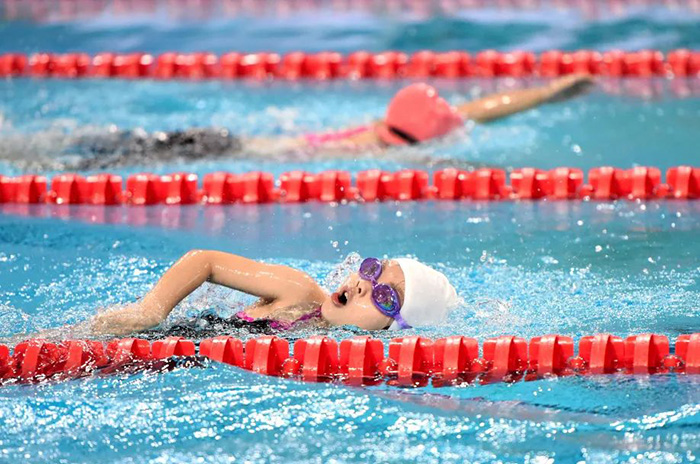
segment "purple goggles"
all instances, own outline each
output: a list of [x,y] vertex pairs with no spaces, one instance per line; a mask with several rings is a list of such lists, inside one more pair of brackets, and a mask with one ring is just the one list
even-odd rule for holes
[[394,319],[398,324],[401,329],[407,329],[412,327],[404,321],[400,313],[401,306],[399,296],[395,289],[389,285],[377,283],[377,279],[381,276],[382,270],[382,264],[380,260],[376,258],[365,258],[361,264],[358,274],[362,279],[369,281],[372,285],[372,292],[371,296],[373,304],[383,314]]

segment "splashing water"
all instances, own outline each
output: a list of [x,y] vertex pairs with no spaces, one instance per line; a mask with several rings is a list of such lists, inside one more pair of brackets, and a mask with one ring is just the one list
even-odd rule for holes
[[361,257],[359,253],[351,252],[345,257],[343,261],[330,272],[323,281],[323,287],[328,291],[333,291],[341,286],[349,277],[352,273],[358,270],[363,258]]

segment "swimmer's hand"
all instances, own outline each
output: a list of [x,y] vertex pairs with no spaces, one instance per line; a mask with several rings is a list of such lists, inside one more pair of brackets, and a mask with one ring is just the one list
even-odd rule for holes
[[159,312],[147,311],[138,301],[120,308],[103,312],[94,316],[90,323],[93,334],[100,335],[127,335],[149,329],[156,326],[161,323],[163,319],[158,316]]
[[55,328],[45,329],[33,334],[22,334],[12,337],[9,341],[2,344],[15,344],[27,339],[44,339],[57,341],[75,339],[86,339],[97,336],[105,335],[120,336],[127,335],[145,330],[156,326],[162,322],[157,313],[144,311],[138,302],[124,306],[106,310],[89,319],[74,325],[67,325]]
[[551,82],[548,87],[548,88],[550,94],[547,102],[555,102],[567,100],[583,94],[592,89],[595,83],[591,75],[584,74],[573,74],[559,78]]

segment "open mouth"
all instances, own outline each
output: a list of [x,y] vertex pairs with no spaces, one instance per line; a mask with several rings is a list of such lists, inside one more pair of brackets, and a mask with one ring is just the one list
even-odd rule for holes
[[348,292],[346,288],[344,288],[339,292],[337,292],[333,293],[331,298],[333,302],[336,306],[345,306],[348,302]]

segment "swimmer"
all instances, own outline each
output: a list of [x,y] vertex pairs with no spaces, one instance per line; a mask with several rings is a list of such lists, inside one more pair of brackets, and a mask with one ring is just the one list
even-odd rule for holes
[[[360,152],[387,155],[395,148],[416,145],[443,137],[464,125],[467,120],[483,123],[497,120],[544,104],[571,98],[582,93],[592,85],[592,77],[585,75],[570,75],[552,81],[546,85],[495,94],[454,107],[438,95],[436,88],[424,83],[414,83],[399,91],[389,103],[385,117],[371,124],[318,134],[308,134],[301,137],[251,138],[237,137],[227,129],[194,128],[181,131],[147,133],[143,130],[111,131],[107,134],[87,134],[70,136],[69,140],[54,141],[45,145],[55,152],[44,155],[31,153],[36,147],[26,147],[24,138],[0,148],[0,157],[27,169],[100,170],[129,165],[152,165],[160,162],[211,159],[245,159],[251,157],[273,159],[283,159],[293,156],[310,158],[350,156],[355,157]],[[409,154],[401,152],[396,155],[405,161]],[[63,152],[57,161],[55,150]]]
[[[329,294],[306,273],[287,266],[263,263],[232,254],[217,251],[195,250],[185,254],[164,274],[150,292],[139,301],[114,310],[101,313],[75,328],[83,327],[87,336],[143,334],[158,338],[170,335],[178,335],[196,338],[223,334],[229,329],[250,327],[252,332],[273,332],[310,325],[323,327],[352,326],[367,330],[402,329],[434,325],[445,321],[449,313],[459,302],[455,289],[442,273],[414,259],[404,258],[389,260],[366,258],[335,292]],[[144,332],[161,324],[180,301],[206,282],[211,282],[255,296],[259,300],[230,319],[211,316],[204,321],[215,330],[200,331],[186,325],[174,327],[175,331],[150,333]],[[44,333],[39,335],[48,338],[66,336],[58,330],[53,334]]]
[[[368,125],[337,132],[330,132],[318,135],[311,134],[291,142],[303,148],[347,149],[360,149],[374,151],[383,151],[391,148],[418,144],[440,138],[461,127],[469,120],[479,123],[490,122],[551,102],[564,100],[583,93],[594,83],[589,75],[570,75],[553,81],[545,86],[509,91],[492,95],[454,107],[438,95],[436,88],[424,83],[411,84],[399,91],[389,103],[385,118]],[[262,147],[272,144],[269,140],[252,140],[248,145],[255,147],[256,143]]]

